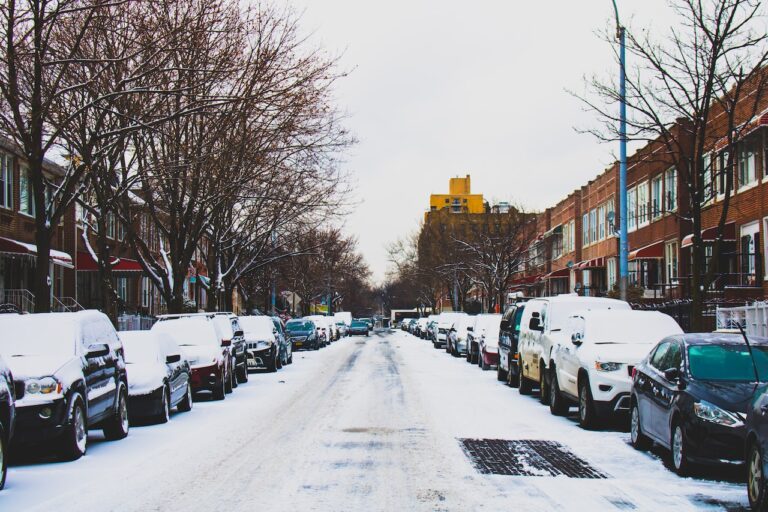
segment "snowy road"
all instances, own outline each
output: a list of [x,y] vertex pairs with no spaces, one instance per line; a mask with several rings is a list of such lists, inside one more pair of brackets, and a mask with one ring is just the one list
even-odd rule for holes
[[[93,435],[87,456],[74,463],[24,462],[11,466],[6,489],[0,493],[0,510],[119,511],[211,511],[504,510],[746,510],[746,492],[741,481],[720,482],[711,477],[682,479],[669,472],[657,455],[636,452],[628,444],[628,434],[614,431],[588,432],[580,429],[572,418],[554,418],[539,402],[495,381],[495,372],[484,372],[431,347],[430,343],[399,332],[343,340],[321,351],[296,353],[294,364],[275,374],[258,374],[223,402],[198,402],[191,413],[175,414],[169,424],[132,428],[127,440],[106,443]],[[558,442],[606,478],[571,478],[564,476],[508,476],[480,474],[464,453],[460,439],[546,440]],[[536,475],[541,469],[527,468]]]

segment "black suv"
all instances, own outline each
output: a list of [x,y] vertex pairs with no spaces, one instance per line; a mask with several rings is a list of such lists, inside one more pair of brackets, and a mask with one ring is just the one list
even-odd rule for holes
[[74,460],[86,453],[88,429],[102,429],[106,438],[112,440],[124,438],[128,433],[127,379],[122,346],[112,325],[107,316],[97,311],[83,311],[75,313],[59,313],[0,316],[0,353],[14,374],[14,389],[24,390],[24,397],[16,401],[16,426],[13,446],[49,444],[64,458]]
[[18,396],[15,392],[12,375],[10,370],[5,363],[2,357],[0,357],[0,490],[4,487],[7,471],[8,450],[14,432],[15,420],[15,400],[23,395],[23,389],[21,389]]
[[518,302],[507,309],[502,317],[500,325],[499,340],[499,362],[497,368],[497,379],[505,382],[512,387],[517,387],[519,371],[518,362],[518,348],[520,328],[520,324],[525,306],[525,302]]

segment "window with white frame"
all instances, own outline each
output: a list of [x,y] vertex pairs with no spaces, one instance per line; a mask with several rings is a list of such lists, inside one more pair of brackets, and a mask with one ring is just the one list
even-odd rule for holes
[[648,225],[650,219],[649,210],[649,182],[646,181],[638,185],[637,190],[637,202],[638,222],[638,226]]
[[552,253],[551,257],[553,261],[554,260],[560,258],[563,254],[563,238],[562,234],[554,234],[552,237]]
[[569,250],[566,252],[571,252],[575,250],[576,247],[575,242],[575,235],[576,237],[575,228],[575,220],[571,220],[568,224],[569,228],[569,232],[568,243]]
[[637,215],[636,211],[637,203],[637,188],[633,187],[627,191],[627,221],[628,231],[632,231],[636,229],[637,225]]
[[605,239],[606,235],[606,205],[602,205],[598,207],[597,219],[598,223],[598,236],[600,240]]
[[106,216],[105,223],[106,221],[106,236],[111,239],[115,239],[116,235],[116,227],[115,216],[113,212],[109,212]]
[[616,266],[617,263],[616,258],[610,258],[606,261],[607,277],[607,281],[608,291],[613,290],[617,282],[617,271]]
[[718,156],[716,161],[717,165],[716,173],[717,175],[717,194],[718,198],[724,196],[727,185],[727,181],[729,174],[729,153],[726,151],[722,151]]
[[756,173],[756,163],[754,142],[744,142],[739,145],[738,154],[738,165],[739,189],[750,186],[755,183],[757,178]]
[[565,254],[570,253],[573,249],[570,244],[571,238],[571,232],[570,234],[571,227],[571,223],[565,223],[563,226],[562,236],[562,240],[563,252]]
[[614,236],[616,230],[615,225],[616,220],[615,215],[614,202],[612,198],[606,202],[606,219],[607,231],[606,236],[610,237]]
[[590,241],[595,243],[598,239],[597,234],[597,209],[592,209],[589,216],[590,220]]
[[0,207],[8,208],[9,209],[13,208],[13,185],[14,181],[13,176],[13,161],[10,156],[0,153]]
[[149,308],[151,303],[152,291],[152,285],[151,281],[149,277],[142,277],[141,286],[142,287],[141,294],[141,303],[142,307]]
[[[766,281],[768,281],[768,236],[765,236],[763,241],[764,245],[764,249],[763,253],[764,259],[764,264],[763,266],[765,274],[764,279]],[[768,216],[763,219],[764,228],[763,233],[768,233]]]
[[716,176],[713,170],[711,155],[707,153],[703,155],[701,165],[701,174],[704,184],[703,194],[701,204],[705,205],[709,204],[714,198],[716,194]]
[[670,168],[665,173],[665,199],[664,212],[673,212],[677,210],[678,195],[677,172],[676,168]]
[[589,217],[588,213],[584,213],[582,220],[582,245],[587,247],[590,243],[589,230]]
[[677,242],[670,242],[665,244],[665,254],[666,276],[666,283],[671,284],[676,283],[678,279],[678,246]]
[[32,187],[32,183],[29,175],[29,171],[27,167],[24,166],[20,168],[20,178],[19,182],[20,194],[20,200],[19,211],[27,215],[35,216],[36,212],[35,204]]
[[655,176],[651,183],[651,213],[652,219],[656,219],[662,216],[664,203],[662,201],[663,196],[662,185],[662,175]]
[[124,277],[116,277],[116,292],[120,300],[124,302],[127,300],[127,296],[128,278]]

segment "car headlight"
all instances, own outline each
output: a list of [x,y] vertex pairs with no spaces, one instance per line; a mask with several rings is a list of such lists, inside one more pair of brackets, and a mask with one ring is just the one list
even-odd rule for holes
[[595,361],[595,370],[603,372],[611,372],[620,370],[622,366],[622,363],[610,362],[605,362]]
[[53,377],[43,377],[45,378],[27,380],[25,384],[25,392],[28,394],[43,394],[60,393],[62,389],[61,383]]
[[730,427],[737,427],[743,424],[742,420],[738,416],[715,405],[705,401],[704,401],[694,403],[694,411],[697,417],[703,420]]

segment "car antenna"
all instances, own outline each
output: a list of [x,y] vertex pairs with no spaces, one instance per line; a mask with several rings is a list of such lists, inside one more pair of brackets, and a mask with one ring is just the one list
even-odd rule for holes
[[744,339],[749,351],[756,379],[756,383],[759,383],[760,381],[759,375],[752,348],[747,336],[740,322],[736,325],[738,325],[739,330]]

